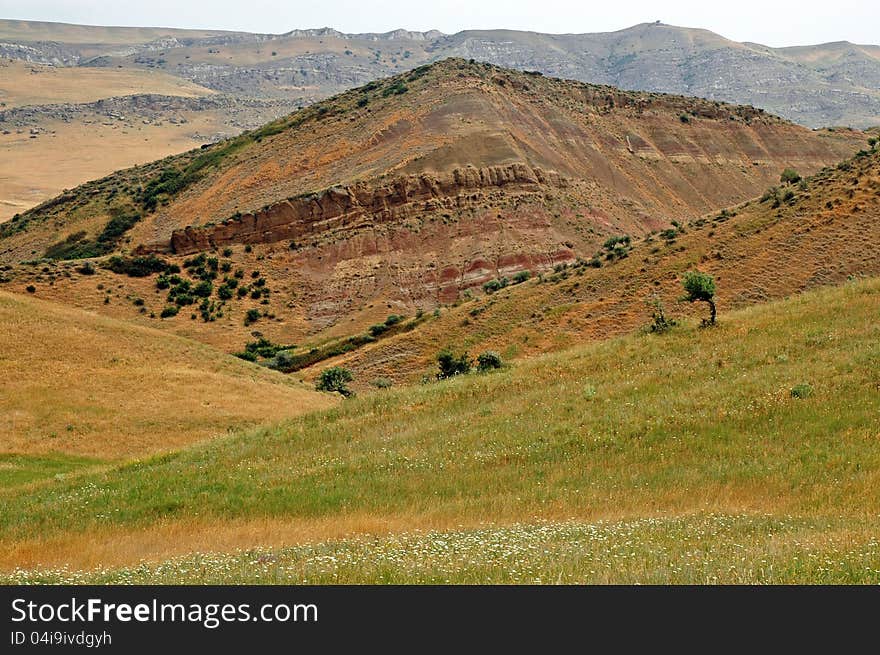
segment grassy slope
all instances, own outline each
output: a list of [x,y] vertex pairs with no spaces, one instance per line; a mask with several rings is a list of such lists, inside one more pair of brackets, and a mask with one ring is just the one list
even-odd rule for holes
[[[880,501],[880,451],[877,446],[880,405],[880,281],[870,280],[812,292],[791,299],[729,314],[710,332],[686,325],[663,337],[632,335],[522,362],[508,371],[370,395],[288,423],[70,481],[58,481],[0,495],[0,538],[3,566],[123,564],[188,552],[333,539],[349,532],[404,533],[375,540],[365,537],[267,554],[199,557],[161,567],[158,580],[233,580],[418,581],[425,580],[770,581],[815,580],[878,581],[880,560],[876,539]],[[149,567],[110,575],[116,579],[152,579]],[[789,390],[803,382],[815,389],[809,398],[793,398]],[[426,529],[452,530],[448,536],[412,533]]]
[[[312,409],[328,407],[333,399],[306,389],[299,381],[246,363],[189,340],[32,298],[0,292],[0,407],[0,452],[42,456],[49,476],[71,463],[65,459],[59,460],[55,453],[111,458],[161,452],[245,426],[283,418]],[[7,458],[0,460],[0,484],[35,478],[33,459]]]

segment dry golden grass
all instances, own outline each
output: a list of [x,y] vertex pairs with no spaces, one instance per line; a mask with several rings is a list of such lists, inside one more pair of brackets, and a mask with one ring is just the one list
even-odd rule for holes
[[[347,544],[326,544],[358,535],[398,535],[378,542],[348,541],[358,551],[357,566],[330,581],[390,581],[382,575],[402,565],[400,581],[425,581],[453,566],[450,579],[470,582],[492,579],[441,552],[431,564],[411,562],[391,543],[423,530],[451,531],[450,541],[467,539],[468,529],[572,522],[587,526],[621,521],[632,524],[611,541],[630,570],[621,578],[613,567],[597,581],[664,581],[664,567],[674,565],[667,580],[684,581],[691,556],[706,561],[706,575],[729,581],[873,581],[877,579],[876,509],[880,495],[877,442],[878,280],[852,283],[729,314],[717,328],[703,331],[690,323],[662,336],[632,335],[518,363],[508,370],[362,396],[333,409],[169,454],[95,472],[0,489],[0,571],[24,566],[103,570],[186,554],[307,544],[317,555],[349,551]],[[219,581],[226,573],[182,565],[178,581]],[[525,534],[523,562],[552,570],[546,551],[530,552]],[[769,557],[778,576],[730,577],[730,570],[764,570]],[[373,571],[366,563],[371,554],[403,557]],[[266,581],[261,568],[245,564],[240,581]],[[572,580],[585,579],[593,566],[586,562],[571,569]],[[809,396],[794,397],[790,390],[802,382],[812,386]],[[815,569],[798,569],[809,553],[820,557]],[[268,558],[292,556],[294,568],[303,554],[267,553]]]
[[128,127],[120,123],[113,124],[105,118],[93,116],[89,123],[78,121],[67,123],[60,121],[41,122],[43,132],[32,140],[27,131],[0,136],[0,222],[60,193],[63,189],[72,188],[88,180],[99,178],[119,169],[151,161],[195,147],[203,141],[192,138],[196,134],[212,134],[229,130],[217,112],[180,112],[187,120],[187,124],[142,124],[139,120]]
[[168,451],[249,425],[272,421],[333,405],[333,398],[310,390],[294,378],[252,365],[185,339],[29,297],[0,293],[0,448],[0,452],[31,453],[63,453],[115,458]]
[[213,94],[213,91],[196,84],[160,71],[128,69],[77,67],[57,67],[3,59],[0,63],[0,102],[6,103],[6,109],[27,105],[35,105],[69,103],[85,103],[111,97],[151,93],[187,97],[196,97]]

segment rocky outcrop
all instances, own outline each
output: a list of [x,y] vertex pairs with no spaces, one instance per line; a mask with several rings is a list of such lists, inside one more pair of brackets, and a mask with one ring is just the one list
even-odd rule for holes
[[418,213],[463,209],[478,202],[487,190],[502,188],[520,192],[537,192],[548,187],[562,188],[568,185],[568,180],[557,173],[517,163],[504,166],[458,168],[446,174],[426,174],[402,176],[383,184],[362,183],[343,187],[333,187],[317,193],[288,199],[268,206],[255,212],[242,214],[215,225],[193,226],[172,232],[170,250],[178,254],[188,254],[236,243],[270,243],[285,240],[297,241],[321,235],[325,237],[341,230],[349,231],[363,225],[401,220]]

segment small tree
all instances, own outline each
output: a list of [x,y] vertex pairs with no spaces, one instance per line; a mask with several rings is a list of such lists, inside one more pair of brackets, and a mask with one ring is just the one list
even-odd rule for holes
[[346,385],[353,380],[353,375],[351,371],[343,367],[336,366],[322,371],[316,385],[317,391],[337,392],[341,394],[345,397],[349,397],[354,394]]
[[691,271],[685,274],[683,281],[683,286],[686,293],[683,300],[690,302],[695,302],[699,301],[708,303],[710,310],[710,320],[703,319],[703,326],[712,326],[716,324],[716,307],[714,301],[716,290],[716,286],[714,278],[710,275],[702,273],[698,271]]
[[801,178],[797,171],[791,168],[785,168],[780,177],[781,183],[786,184],[793,184],[798,182]]

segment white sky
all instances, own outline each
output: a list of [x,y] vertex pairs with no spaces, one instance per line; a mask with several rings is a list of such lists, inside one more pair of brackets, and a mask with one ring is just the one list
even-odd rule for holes
[[612,31],[638,23],[659,20],[667,24],[706,28],[737,41],[751,41],[773,46],[797,45],[846,40],[858,43],[880,43],[880,13],[874,0],[798,0],[676,0],[664,2],[645,0],[625,0],[597,2],[564,0],[454,0],[450,1],[414,0],[297,0],[285,2],[269,0],[0,0],[0,17],[104,25],[154,26],[223,29],[281,34],[294,28],[333,27],[344,32],[383,32],[398,28],[417,30],[438,29],[449,34],[465,29],[503,28],[555,33],[574,33]]

